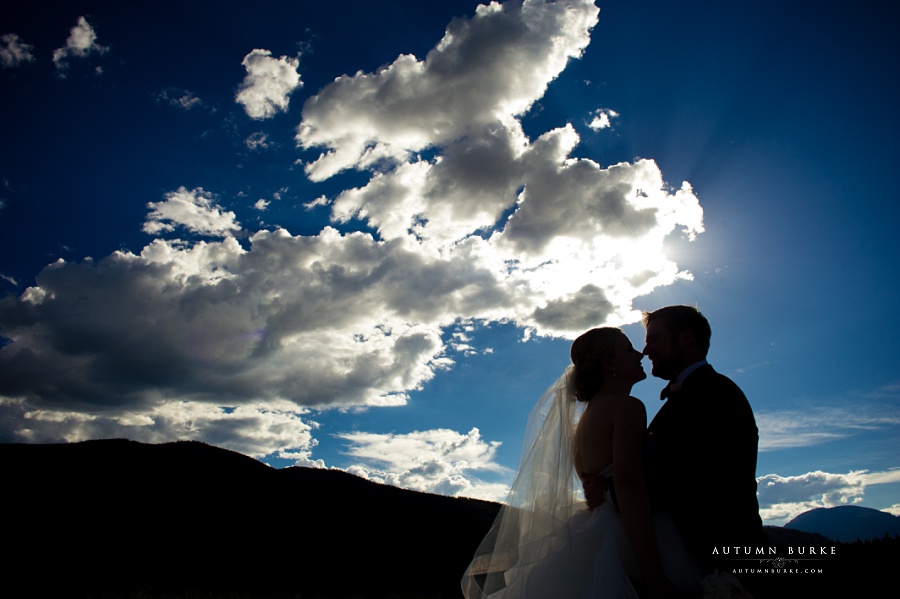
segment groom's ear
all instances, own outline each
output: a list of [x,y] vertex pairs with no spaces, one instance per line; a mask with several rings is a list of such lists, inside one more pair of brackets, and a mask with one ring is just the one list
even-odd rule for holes
[[696,348],[696,339],[694,331],[690,329],[686,329],[679,334],[678,339],[679,343],[682,347],[689,348]]

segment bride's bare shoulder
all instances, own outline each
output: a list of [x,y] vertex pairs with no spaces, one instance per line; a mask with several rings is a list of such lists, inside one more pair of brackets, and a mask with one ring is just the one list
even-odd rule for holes
[[643,402],[632,396],[621,394],[608,394],[595,396],[586,408],[582,417],[582,421],[593,422],[605,420],[638,417],[646,418],[646,410]]
[[611,394],[597,395],[591,402],[611,408],[625,409],[637,407],[644,407],[643,402],[636,397],[624,394]]
[[646,409],[644,403],[635,397],[628,395],[617,395],[610,403],[611,410],[616,418],[624,418],[629,419],[633,418],[646,419]]

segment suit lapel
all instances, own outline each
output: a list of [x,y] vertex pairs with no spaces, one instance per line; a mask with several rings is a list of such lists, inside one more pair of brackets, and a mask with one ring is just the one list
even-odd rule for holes
[[669,390],[667,399],[648,426],[648,434],[658,433],[668,429],[681,418],[685,416],[684,408],[688,407],[685,402],[690,403],[691,396],[696,393],[698,385],[702,386],[704,380],[710,373],[714,372],[711,365],[706,364],[693,371],[682,383],[671,383],[666,386]]

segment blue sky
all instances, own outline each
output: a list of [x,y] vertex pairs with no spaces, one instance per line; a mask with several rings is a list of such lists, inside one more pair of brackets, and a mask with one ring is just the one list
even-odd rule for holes
[[[711,362],[745,389],[761,428],[760,501],[766,522],[778,524],[809,508],[853,503],[900,513],[900,387],[894,337],[900,328],[893,165],[897,162],[896,8],[841,9],[815,3],[570,2],[479,5],[475,2],[345,2],[340,11],[313,2],[116,4],[109,2],[37,2],[0,9],[0,76],[3,86],[0,200],[0,441],[33,443],[123,436],[151,443],[194,438],[281,465],[339,467],[375,480],[432,492],[500,499],[516,464],[527,411],[567,364],[570,339],[582,330],[607,323],[620,326],[640,348],[639,312],[672,303],[696,304],[713,323]],[[651,377],[633,389],[654,415],[661,382]],[[685,468],[686,478],[714,475]]]

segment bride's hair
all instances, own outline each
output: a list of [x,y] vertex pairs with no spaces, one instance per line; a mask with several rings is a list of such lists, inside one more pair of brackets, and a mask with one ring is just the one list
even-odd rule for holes
[[603,367],[602,360],[613,355],[618,337],[623,334],[620,329],[612,327],[593,328],[584,333],[575,340],[571,346],[570,355],[574,368],[574,392],[576,399],[586,402],[591,400],[605,382],[605,372]]

